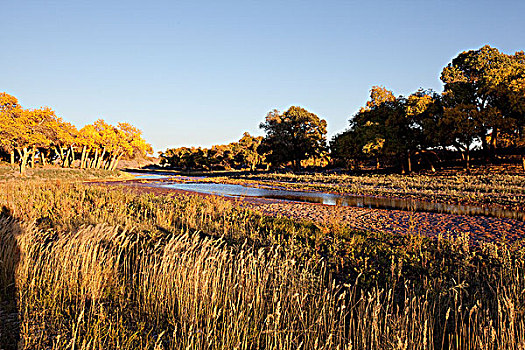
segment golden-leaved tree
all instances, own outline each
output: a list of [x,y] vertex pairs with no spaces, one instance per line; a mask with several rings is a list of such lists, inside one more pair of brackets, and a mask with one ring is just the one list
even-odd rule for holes
[[15,150],[16,140],[18,137],[19,128],[17,126],[16,122],[22,111],[15,96],[12,96],[3,92],[0,95],[0,148],[10,155],[10,161],[13,165],[15,161]]
[[0,150],[4,153],[8,154],[12,165],[18,160],[21,173],[25,172],[28,165],[34,167],[37,160],[43,165],[52,162],[57,163],[64,167],[77,166],[81,168],[103,168],[113,170],[117,167],[119,160],[125,156],[130,157],[139,156],[144,157],[152,152],[152,147],[143,139],[141,130],[128,123],[118,123],[116,127],[99,118],[94,124],[83,127],[80,131],[72,124],[63,120],[49,106],[36,109],[25,109],[20,106],[16,97],[5,93],[0,93]]

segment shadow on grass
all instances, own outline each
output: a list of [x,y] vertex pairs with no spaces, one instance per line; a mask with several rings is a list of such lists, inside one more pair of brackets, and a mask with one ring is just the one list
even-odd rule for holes
[[15,280],[15,272],[20,260],[20,250],[18,246],[16,238],[22,231],[21,227],[16,219],[12,217],[11,211],[4,205],[0,211],[0,349],[7,350],[18,349],[20,340],[20,322],[17,301],[17,294]]

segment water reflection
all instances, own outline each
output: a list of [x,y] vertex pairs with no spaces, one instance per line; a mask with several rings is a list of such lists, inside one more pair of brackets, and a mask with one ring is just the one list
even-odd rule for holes
[[176,189],[230,197],[252,197],[324,204],[328,205],[351,206],[364,208],[393,209],[420,212],[430,212],[445,213],[461,215],[475,215],[510,218],[515,219],[524,220],[524,213],[516,211],[487,207],[467,205],[459,205],[424,201],[412,199],[406,199],[371,196],[347,195],[341,195],[317,192],[309,192],[256,188],[239,185],[197,182],[187,182],[183,183],[173,182],[162,182],[153,182],[152,186]]

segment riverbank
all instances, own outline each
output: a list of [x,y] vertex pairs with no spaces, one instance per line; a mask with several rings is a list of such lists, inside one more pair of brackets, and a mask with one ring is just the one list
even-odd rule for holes
[[265,174],[241,175],[233,177],[217,177],[207,180],[209,181],[254,186],[278,188],[303,191],[324,192],[328,193],[375,196],[419,200],[447,204],[482,206],[488,206],[504,210],[525,211],[525,176],[520,174],[509,175],[495,172],[475,175],[455,174],[425,175],[375,175],[359,176],[340,174],[306,174],[302,175],[269,173]]
[[434,174],[413,174],[409,175],[387,174],[362,174],[358,175],[329,173],[307,173],[303,174],[258,172],[254,173],[237,171],[225,172],[181,172],[165,169],[153,171],[154,174],[162,174],[173,179],[187,177],[200,177],[199,181],[247,186],[259,188],[325,193],[341,195],[373,196],[411,201],[418,201],[448,205],[458,205],[488,208],[494,211],[510,211],[525,212],[525,175],[519,166],[494,166],[473,169],[473,173],[468,175],[460,169],[451,169]]
[[[223,199],[273,217],[283,217],[310,222],[327,226],[334,225],[344,226],[353,229],[403,235],[412,234],[435,238],[439,236],[459,237],[464,236],[468,237],[473,243],[481,241],[492,242],[516,242],[525,238],[525,221],[504,218],[458,215],[424,212],[413,212],[398,210],[376,209],[338,206],[262,198],[248,197],[222,197]],[[173,196],[184,195],[195,195],[203,197],[214,197],[214,194],[195,192],[164,187],[150,186],[149,180],[136,180],[123,182],[108,182],[104,184],[131,190],[137,194],[144,193]]]

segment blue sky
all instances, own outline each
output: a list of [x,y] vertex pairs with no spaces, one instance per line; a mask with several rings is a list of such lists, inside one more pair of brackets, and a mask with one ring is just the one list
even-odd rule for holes
[[508,53],[525,50],[525,1],[385,1],[157,1],[85,1],[50,1],[0,0],[0,90],[16,96],[23,106],[34,108],[45,105],[54,109],[58,115],[80,127],[101,118],[109,122],[128,121],[139,127],[156,151],[179,146],[208,146],[238,140],[244,131],[260,135],[259,124],[273,108],[283,111],[292,105],[300,105],[328,121],[328,137],[347,128],[349,118],[364,104],[373,85],[384,85],[398,95],[407,95],[422,87],[441,91],[440,71],[459,52],[488,44]]

